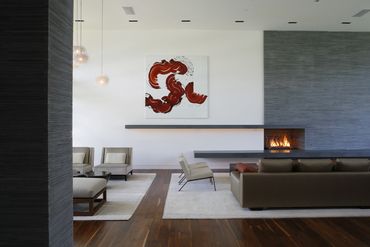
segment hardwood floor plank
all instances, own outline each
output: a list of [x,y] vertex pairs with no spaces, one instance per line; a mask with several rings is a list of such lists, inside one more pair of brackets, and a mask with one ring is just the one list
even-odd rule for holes
[[135,247],[175,247],[179,246],[188,247],[197,247],[220,246],[224,247],[235,246],[261,247],[280,246],[285,247],[294,246],[312,247],[339,246],[370,246],[370,218],[318,218],[312,219],[308,218],[290,219],[229,219],[209,220],[205,219],[189,220],[162,219],[164,207],[172,171],[168,170],[144,170],[133,172],[156,172],[157,176],[130,221],[96,221],[74,222],[74,246],[79,247],[85,246],[92,247],[99,246],[110,247],[122,246]]

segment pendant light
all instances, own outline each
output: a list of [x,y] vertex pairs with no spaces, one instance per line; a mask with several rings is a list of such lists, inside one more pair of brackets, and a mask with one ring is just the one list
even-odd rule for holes
[[104,57],[104,49],[103,51],[104,45],[104,35],[103,31],[104,25],[104,0],[101,0],[101,53],[100,70],[100,74],[96,79],[97,83],[98,83],[101,85],[106,85],[109,81],[109,77],[105,74],[103,73]]
[[78,67],[79,65],[87,62],[88,60],[88,56],[85,46],[84,48],[82,44],[83,30],[83,23],[84,21],[82,15],[83,0],[78,0],[74,2],[76,3],[75,10],[76,8],[75,19],[76,26],[75,44],[73,47],[73,63],[74,67]]

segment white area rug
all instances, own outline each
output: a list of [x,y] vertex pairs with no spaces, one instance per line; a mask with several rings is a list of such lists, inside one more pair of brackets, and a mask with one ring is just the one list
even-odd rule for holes
[[356,208],[342,209],[269,209],[258,211],[252,211],[245,208],[241,208],[238,202],[230,190],[230,178],[228,173],[215,173],[217,191],[213,191],[213,186],[208,179],[190,182],[184,187],[182,191],[178,192],[180,187],[177,183],[179,179],[177,174],[172,175],[163,216],[164,219],[222,219],[245,218],[294,218],[311,217],[315,218],[320,217],[370,217],[370,209],[360,209]]
[[79,221],[106,220],[129,220],[132,216],[144,196],[155,178],[156,174],[152,173],[135,173],[132,175],[128,175],[127,181],[121,180],[110,180],[107,185],[107,201],[98,211],[94,216],[74,216],[74,220]]

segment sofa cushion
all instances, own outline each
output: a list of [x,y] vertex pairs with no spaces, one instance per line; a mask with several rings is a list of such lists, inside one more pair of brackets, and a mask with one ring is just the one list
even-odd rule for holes
[[337,159],[337,163],[334,170],[339,171],[357,172],[360,171],[369,171],[370,169],[370,163],[369,159],[359,158],[340,158],[342,159]]
[[335,162],[330,159],[299,159],[298,162],[297,167],[297,171],[302,172],[329,172],[333,171],[333,168],[335,164]]
[[104,159],[104,163],[109,163],[113,164],[114,162],[115,164],[122,163],[120,164],[125,163],[126,159],[126,153],[106,153]]
[[73,155],[73,163],[76,164],[80,164],[84,163],[85,153],[74,152]]
[[293,168],[293,161],[290,159],[261,159],[259,162],[258,167],[258,171],[261,172],[291,172]]
[[235,170],[241,172],[239,173],[250,172],[256,172],[258,171],[258,167],[257,164],[253,163],[237,163],[235,166]]

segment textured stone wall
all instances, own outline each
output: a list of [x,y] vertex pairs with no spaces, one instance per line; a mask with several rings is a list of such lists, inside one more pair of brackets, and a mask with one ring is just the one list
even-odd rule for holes
[[72,49],[72,0],[34,0],[30,1],[2,0],[0,4],[0,82],[0,169],[0,190],[2,197],[0,208],[1,215],[0,228],[0,246],[72,246],[72,169],[71,165],[72,79],[71,53]]
[[264,109],[265,124],[293,124],[306,125],[306,149],[370,149],[370,33],[352,32],[293,32],[265,31],[264,36]]

